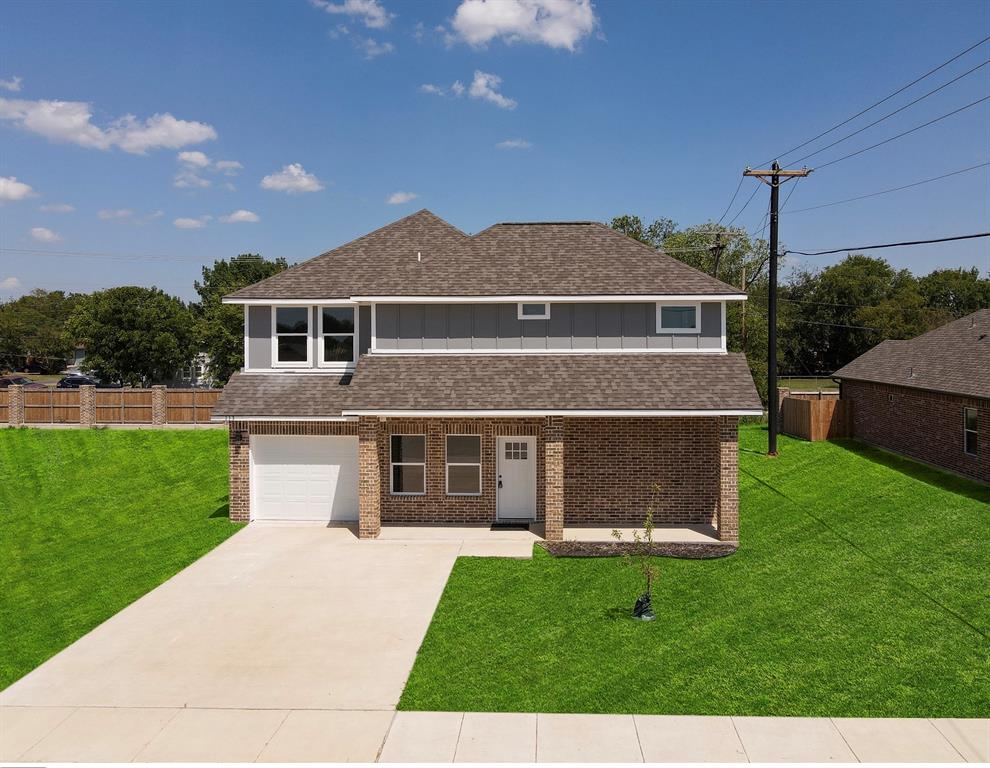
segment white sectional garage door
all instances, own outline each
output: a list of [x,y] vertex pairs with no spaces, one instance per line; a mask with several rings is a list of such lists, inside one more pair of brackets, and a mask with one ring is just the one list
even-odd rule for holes
[[252,486],[252,519],[267,520],[353,521],[358,520],[358,438],[354,436],[253,436],[251,440]]

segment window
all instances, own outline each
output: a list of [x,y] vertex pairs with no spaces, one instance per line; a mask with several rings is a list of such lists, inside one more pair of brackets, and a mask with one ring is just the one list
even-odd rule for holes
[[550,319],[550,305],[547,303],[519,303],[517,306],[517,318],[521,320],[534,319]]
[[320,308],[320,322],[319,326],[320,340],[320,365],[327,367],[338,367],[354,362],[356,358],[355,354],[356,348],[355,339],[356,333],[355,308],[351,306],[325,306]]
[[673,302],[669,303],[657,303],[657,333],[698,333],[700,329],[700,303],[694,302]]
[[505,460],[528,460],[528,442],[511,442],[507,441],[505,444]]
[[481,495],[481,437],[477,435],[448,435],[446,439],[446,479],[448,495]]
[[964,408],[964,449],[965,453],[976,456],[978,452],[978,432],[977,428],[978,422],[978,412],[976,408]]
[[425,452],[426,442],[425,435],[392,435],[390,441],[391,465],[391,494],[425,494]]
[[310,308],[305,306],[282,306],[273,308],[274,342],[274,364],[285,366],[308,366],[310,362],[309,320]]

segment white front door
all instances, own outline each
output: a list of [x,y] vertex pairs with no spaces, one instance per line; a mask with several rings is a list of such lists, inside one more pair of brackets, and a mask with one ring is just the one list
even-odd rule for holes
[[502,519],[535,519],[537,502],[536,437],[514,436],[497,438],[497,518]]

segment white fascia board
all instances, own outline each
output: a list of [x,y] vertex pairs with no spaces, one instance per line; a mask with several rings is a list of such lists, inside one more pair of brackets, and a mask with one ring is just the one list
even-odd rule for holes
[[[350,301],[357,303],[557,303],[562,302],[575,303],[685,301],[698,301],[713,302],[739,300],[746,300],[748,296],[744,293],[731,294],[658,294],[638,295],[634,294],[586,295],[553,295],[471,296],[351,296]],[[278,303],[274,300],[265,303]]]
[[303,306],[330,305],[339,306],[357,304],[353,299],[347,297],[307,299],[279,298],[245,298],[223,297],[221,300],[223,304],[256,305]]
[[702,355],[726,355],[726,350],[719,348],[681,349],[659,348],[578,349],[562,348],[515,348],[511,349],[433,349],[379,349],[369,350],[368,354],[376,357],[417,355],[422,356],[441,356],[448,355],[471,356],[511,356],[530,355],[537,356],[564,355],[571,356],[594,355],[602,356],[611,355],[637,355],[641,354],[664,355],[679,355],[683,354]]
[[763,409],[649,409],[635,410],[601,409],[582,410],[574,409],[496,409],[462,410],[455,409],[443,410],[419,410],[355,409],[342,412],[344,416],[374,416],[390,418],[441,418],[448,417],[455,418],[496,417],[517,418],[547,416],[593,417],[672,417],[763,416]]

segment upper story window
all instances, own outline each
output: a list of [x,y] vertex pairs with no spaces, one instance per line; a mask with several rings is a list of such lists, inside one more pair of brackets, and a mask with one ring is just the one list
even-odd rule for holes
[[309,336],[310,308],[305,306],[278,306],[273,308],[273,364],[277,366],[308,366],[310,362],[310,352],[312,347]]
[[700,333],[700,302],[664,302],[657,304],[657,333]]
[[320,308],[319,321],[320,342],[319,347],[319,365],[327,367],[333,367],[356,362],[356,309],[352,306],[325,306]]
[[519,303],[517,306],[517,318],[521,320],[534,319],[550,319],[550,303]]
[[964,449],[965,453],[975,456],[978,454],[978,410],[975,408],[964,408]]

